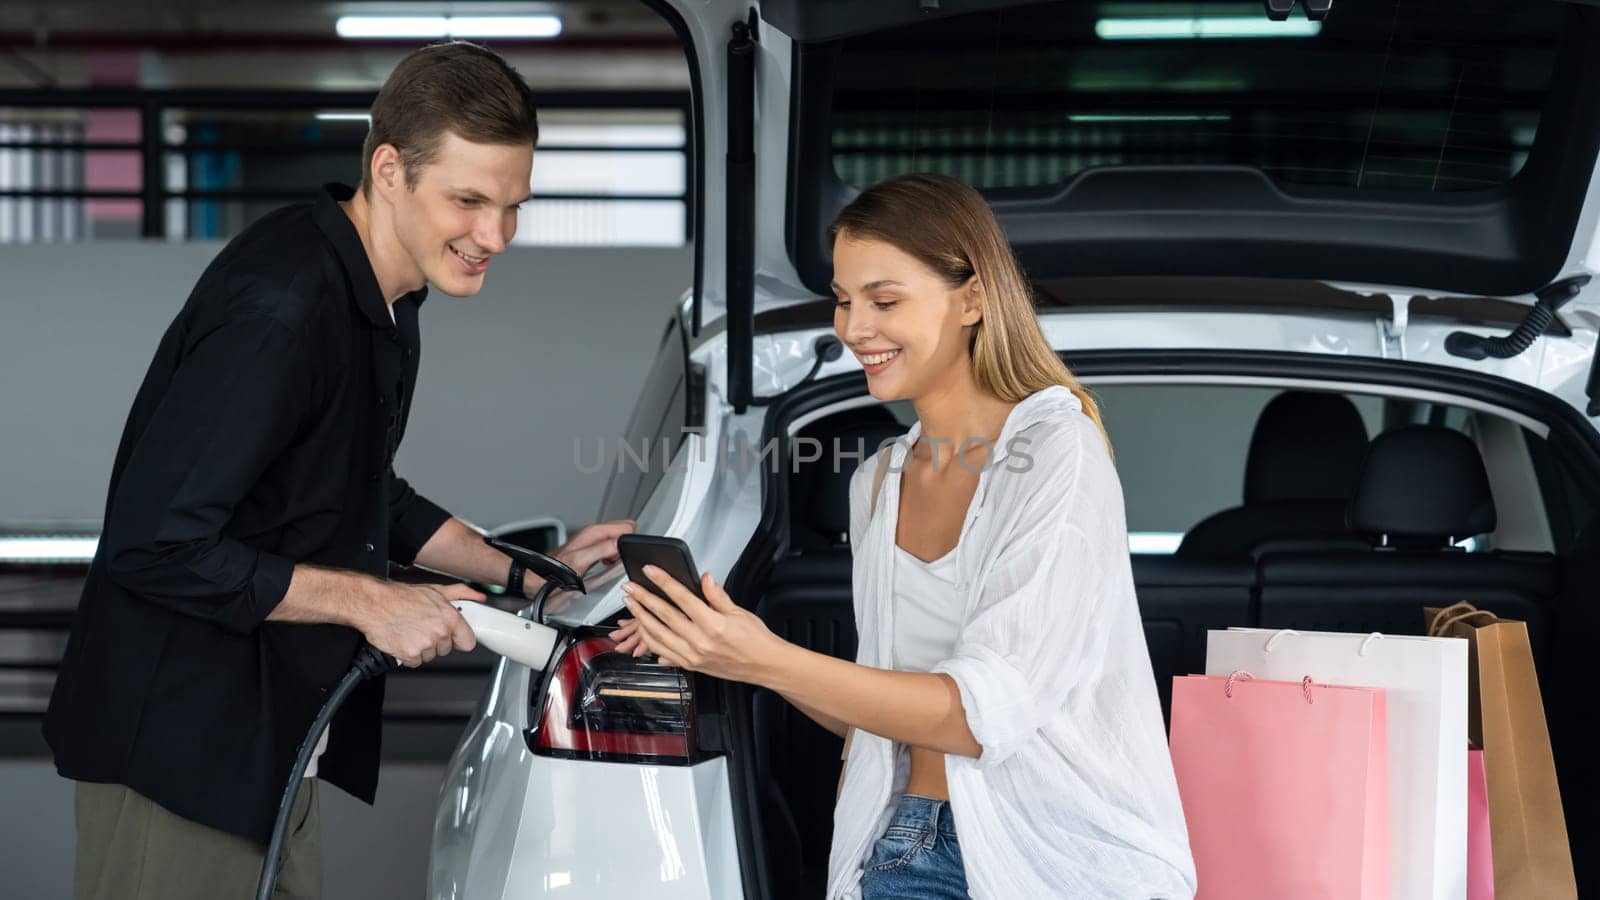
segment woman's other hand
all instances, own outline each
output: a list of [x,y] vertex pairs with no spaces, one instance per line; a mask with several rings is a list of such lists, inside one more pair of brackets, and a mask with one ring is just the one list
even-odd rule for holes
[[702,573],[700,587],[706,601],[701,600],[685,586],[657,567],[646,566],[643,573],[655,586],[656,592],[643,585],[624,583],[625,603],[633,618],[622,620],[610,636],[619,642],[617,650],[636,656],[653,652],[666,664],[731,680],[755,683],[763,665],[772,661],[776,648],[783,643],[757,616],[737,605],[709,573]]

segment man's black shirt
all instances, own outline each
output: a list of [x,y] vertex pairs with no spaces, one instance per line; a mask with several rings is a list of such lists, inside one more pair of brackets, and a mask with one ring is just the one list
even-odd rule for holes
[[[345,185],[328,185],[316,202],[271,212],[231,241],[210,264],[161,341],[129,414],[111,474],[102,535],[84,589],[43,727],[61,774],[72,779],[126,784],[182,817],[265,842],[295,753],[327,693],[349,668],[362,637],[350,627],[263,621],[288,590],[294,564],[309,563],[385,576],[390,559],[407,564],[449,516],[394,475],[391,465],[405,428],[419,361],[418,311],[427,289],[397,299],[392,320],[357,231],[338,203],[353,194]],[[383,683],[379,678],[361,685],[334,720],[318,775],[370,803],[376,790]]]

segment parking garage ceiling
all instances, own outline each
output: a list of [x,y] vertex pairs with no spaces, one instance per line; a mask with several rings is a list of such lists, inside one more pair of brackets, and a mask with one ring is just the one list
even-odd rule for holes
[[[329,89],[375,88],[398,56],[429,39],[421,37],[355,40],[339,36],[335,24],[345,16],[472,17],[553,16],[560,22],[560,34],[545,38],[493,37],[479,39],[503,53],[536,85],[565,88],[606,88],[615,83],[687,87],[682,53],[669,26],[637,0],[531,3],[342,3],[251,0],[221,4],[191,0],[132,3],[119,2],[12,0],[0,5],[0,88],[72,88],[98,85],[95,60],[110,54],[138,54],[139,82],[146,87],[303,87]],[[606,56],[606,66],[572,64],[598,54]]]

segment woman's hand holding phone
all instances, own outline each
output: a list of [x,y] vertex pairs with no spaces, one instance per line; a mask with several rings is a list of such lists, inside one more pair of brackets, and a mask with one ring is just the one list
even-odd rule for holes
[[763,667],[784,644],[757,616],[735,603],[708,572],[701,575],[699,589],[706,599],[702,601],[693,591],[656,566],[646,565],[642,572],[652,585],[624,582],[625,604],[633,617],[621,620],[610,636],[619,642],[618,651],[637,656],[653,652],[666,664],[731,680],[757,683]]

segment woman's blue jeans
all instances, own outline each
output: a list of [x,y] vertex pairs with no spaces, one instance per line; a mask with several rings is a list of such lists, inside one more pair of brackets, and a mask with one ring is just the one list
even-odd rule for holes
[[961,855],[949,802],[908,794],[902,800],[884,833],[875,844],[864,873],[862,900],[965,900],[969,897]]

